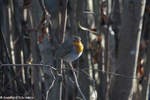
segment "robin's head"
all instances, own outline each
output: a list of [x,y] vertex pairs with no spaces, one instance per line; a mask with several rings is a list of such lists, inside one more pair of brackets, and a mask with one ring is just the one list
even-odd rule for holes
[[73,36],[73,43],[74,45],[80,43],[81,42],[81,38],[78,36]]

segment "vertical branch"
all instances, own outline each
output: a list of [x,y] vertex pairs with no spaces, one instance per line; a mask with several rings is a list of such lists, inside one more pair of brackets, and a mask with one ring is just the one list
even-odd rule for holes
[[0,28],[1,40],[4,46],[6,54],[7,59],[7,63],[12,63],[12,60],[10,56],[10,35],[9,31],[8,18],[9,18],[8,15],[8,4],[7,4],[4,2],[0,2],[0,11],[1,15],[0,20]]
[[[41,84],[40,77],[41,73],[40,72],[40,68],[34,68],[33,66],[32,71],[32,80],[34,88],[34,91],[33,91],[35,99],[38,100],[42,100],[42,95],[40,86]],[[34,28],[38,25],[40,20],[40,16],[42,15],[39,4],[40,3],[36,0],[32,0],[32,13],[31,11],[29,16],[30,16],[31,27]],[[30,37],[31,49],[31,53],[33,61],[31,62],[35,64],[40,62],[40,55],[38,46],[37,41],[37,32],[32,32],[31,34],[30,32]]]
[[[23,39],[22,26],[22,22],[23,16],[21,15],[23,15],[22,11],[23,13],[23,9],[22,4],[24,3],[20,0],[13,0],[14,14],[14,24],[15,22],[13,29],[14,27],[14,32],[13,36],[14,42],[13,40],[14,46],[14,51],[15,63],[17,64],[21,64],[23,59],[22,55],[21,54],[21,53],[23,49]],[[19,84],[23,84],[22,78],[23,77],[19,77],[16,79],[17,83],[17,89],[19,93],[22,93],[18,90],[20,90],[21,87],[22,89],[22,85]],[[18,73],[19,74],[21,75],[19,76],[23,75],[21,74],[22,72],[22,67],[20,66],[21,67],[16,67],[16,77]]]
[[[62,0],[64,1],[61,0],[57,0],[60,2],[58,3],[60,7],[59,7],[61,14],[60,18],[61,16],[61,20],[59,20],[60,22],[59,21],[60,25],[60,30],[59,28],[60,32],[59,35],[58,35],[60,43],[63,43],[65,38],[66,25],[67,21],[67,6],[68,0]],[[60,92],[59,97],[60,95],[59,100],[62,100],[62,95],[63,87],[62,86],[63,82],[61,82],[60,85]],[[63,68],[63,60],[60,60],[60,68]],[[63,78],[63,70],[60,71],[62,72],[60,72]]]
[[64,0],[62,1],[60,0],[59,3],[60,5],[62,2],[62,6],[60,7],[61,15],[61,20],[60,33],[59,38],[61,43],[65,42],[64,41],[66,28],[67,18],[67,8],[68,0]]

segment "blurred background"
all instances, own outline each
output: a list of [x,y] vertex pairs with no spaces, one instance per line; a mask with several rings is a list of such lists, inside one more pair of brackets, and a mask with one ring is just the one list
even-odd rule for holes
[[16,97],[16,100],[21,100],[16,96],[24,97],[24,99],[39,100],[84,100],[79,92],[71,69],[66,62],[56,59],[54,54],[57,44],[58,46],[73,35],[80,36],[84,46],[84,50],[82,56],[72,63],[76,73],[78,82],[81,90],[86,99],[87,100],[150,100],[149,95],[150,50],[149,42],[150,42],[150,0],[0,0],[0,99],[6,100],[3,98],[8,96]]

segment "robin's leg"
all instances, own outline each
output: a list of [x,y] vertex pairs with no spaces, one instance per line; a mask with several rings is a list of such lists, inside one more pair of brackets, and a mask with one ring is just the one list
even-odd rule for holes
[[72,64],[73,63],[69,62],[69,67],[71,67],[71,70],[74,72],[76,72],[76,69],[74,69]]

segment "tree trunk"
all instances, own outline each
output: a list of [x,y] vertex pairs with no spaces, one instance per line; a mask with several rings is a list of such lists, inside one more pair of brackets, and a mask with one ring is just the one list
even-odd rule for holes
[[133,92],[132,90],[133,84],[133,80],[135,79],[131,79],[131,77],[135,77],[136,75],[137,62],[137,58],[138,54],[140,37],[141,33],[142,23],[142,17],[144,12],[145,4],[145,0],[139,0],[141,1],[133,0],[126,0],[122,1],[122,9],[123,7],[121,21],[122,22],[119,33],[120,33],[119,54],[118,52],[118,56],[117,63],[116,73],[123,75],[130,78],[121,77],[114,76],[112,80],[110,94],[110,100],[132,100],[132,96]]
[[[147,53],[146,57],[147,55],[146,62],[146,63],[144,67],[144,77],[142,81],[142,91],[140,91],[141,93],[139,100],[149,100],[149,95],[150,97],[149,93],[150,89],[149,84],[150,86],[150,46],[149,44],[147,49]],[[150,40],[150,29],[149,31],[150,27],[150,22],[149,17],[150,19],[150,13],[148,9],[146,9],[145,12],[145,17],[144,15],[145,21],[143,22],[145,22],[144,26],[146,27],[144,27],[145,31],[144,29],[143,34],[148,34],[148,40]],[[149,0],[147,0],[146,5],[146,7],[149,7],[150,6],[150,2],[147,1]]]

